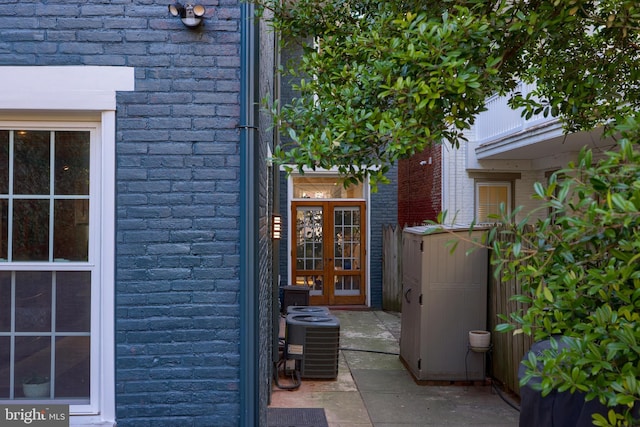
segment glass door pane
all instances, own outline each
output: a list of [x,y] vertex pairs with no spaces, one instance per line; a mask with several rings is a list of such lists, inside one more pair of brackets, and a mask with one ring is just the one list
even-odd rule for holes
[[295,285],[305,285],[311,287],[310,295],[324,295],[324,234],[323,229],[324,215],[322,206],[300,206],[296,208],[295,254],[295,269],[296,273],[295,280]]
[[361,214],[359,206],[342,207],[336,206],[333,211],[334,225],[333,223],[334,237],[334,292],[336,296],[353,296],[360,295],[362,286],[361,273],[362,248],[361,233]]

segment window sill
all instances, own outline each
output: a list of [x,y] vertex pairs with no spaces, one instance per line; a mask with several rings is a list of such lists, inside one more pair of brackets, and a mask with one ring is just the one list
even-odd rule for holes
[[70,418],[70,427],[116,427],[116,422],[113,420],[105,420],[98,416],[85,416],[72,415]]

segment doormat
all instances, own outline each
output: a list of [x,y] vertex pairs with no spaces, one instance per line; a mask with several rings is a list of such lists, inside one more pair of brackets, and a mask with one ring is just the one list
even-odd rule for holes
[[326,416],[323,408],[268,408],[268,412],[267,416],[268,422],[268,427],[328,427]]

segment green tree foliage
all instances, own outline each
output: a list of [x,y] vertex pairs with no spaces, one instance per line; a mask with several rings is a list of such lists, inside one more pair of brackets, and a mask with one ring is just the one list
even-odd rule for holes
[[[502,332],[518,328],[538,340],[560,335],[570,345],[563,351],[553,350],[538,356],[531,354],[527,363],[528,373],[521,383],[525,383],[533,376],[541,377],[541,390],[544,396],[554,390],[586,393],[587,400],[596,399],[613,409],[607,418],[597,415],[593,424],[603,426],[632,425],[632,407],[640,403],[640,148],[637,143],[640,138],[639,115],[616,127],[621,133],[617,149],[607,153],[600,161],[594,161],[591,150],[583,150],[576,163],[553,175],[548,185],[535,184],[535,197],[543,202],[540,209],[552,213],[531,227],[527,218],[501,233],[511,234],[513,244],[500,243],[501,239],[493,239],[494,261],[505,278],[516,277],[522,285],[522,294],[514,297],[527,307],[502,318],[507,322],[498,327]],[[502,218],[505,224],[513,224],[513,218]]]
[[457,147],[490,95],[510,91],[518,80],[537,81],[539,89],[526,97],[514,96],[513,106],[525,106],[525,115],[543,112],[561,117],[569,130],[587,130],[638,109],[640,101],[640,7],[635,0],[506,0],[502,1],[458,0],[425,1],[421,0],[302,0],[298,1],[254,0],[258,5],[274,12],[273,24],[287,48],[302,42],[303,54],[298,63],[285,65],[283,72],[291,78],[298,96],[288,104],[275,106],[276,122],[292,143],[276,148],[275,157],[281,163],[313,168],[336,168],[350,180],[385,180],[384,175],[396,160],[408,157],[430,145],[445,142]]
[[503,40],[505,67],[503,71],[509,75],[516,75],[528,82],[537,81],[538,89],[526,99],[516,97],[513,104],[527,106],[527,114],[543,112],[562,118],[568,131],[588,130],[610,122],[612,118],[623,117],[638,111],[640,99],[640,5],[637,1],[615,0],[600,1],[564,0],[538,0],[534,1],[518,1],[513,8],[506,8],[508,14],[515,10],[515,20],[509,20],[506,36]]
[[[300,61],[281,70],[293,80],[298,96],[286,105],[274,105],[276,122],[291,141],[274,152],[277,162],[316,169],[336,167],[349,180],[385,181],[384,175],[393,163],[436,143],[447,143],[457,147],[483,107],[485,98],[495,93],[509,94],[519,80],[537,83],[537,90],[525,97],[515,92],[510,100],[513,107],[522,107],[524,116],[542,113],[559,117],[568,131],[588,130],[601,126],[619,142],[616,148],[595,160],[592,152],[583,150],[578,161],[552,177],[548,185],[536,184],[534,193],[551,215],[531,227],[527,217],[505,232],[513,234],[513,243],[492,242],[496,263],[503,275],[519,277],[524,291],[515,298],[527,305],[529,309],[509,314],[499,329],[533,334],[537,340],[561,334],[570,347],[530,357],[527,377],[540,376],[543,395],[555,390],[583,391],[589,399],[598,399],[612,409],[607,417],[594,416],[594,425],[605,426],[632,424],[630,408],[640,405],[640,116],[640,6],[636,0],[437,0],[302,0],[298,1],[252,0],[273,12],[273,26],[287,44],[303,42]],[[515,217],[501,219],[509,225]]]

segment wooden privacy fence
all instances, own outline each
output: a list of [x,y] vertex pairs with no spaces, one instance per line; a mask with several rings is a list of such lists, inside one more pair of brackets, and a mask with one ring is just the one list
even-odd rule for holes
[[[489,323],[489,327],[492,332],[493,350],[491,356],[491,362],[490,371],[493,377],[504,385],[506,389],[520,396],[518,372],[520,362],[525,354],[530,348],[532,344],[532,339],[529,335],[519,334],[514,336],[511,332],[501,333],[495,332],[496,325],[504,322],[498,318],[498,313],[507,315],[523,307],[523,304],[511,300],[512,296],[521,293],[521,284],[515,279],[506,280],[502,275],[496,279],[494,275],[494,269],[490,265],[489,288]],[[503,228],[499,227],[496,234],[498,240],[502,242],[513,241],[513,235],[499,233]]]
[[383,225],[382,233],[383,235],[383,279],[382,306],[383,310],[400,312],[402,303],[402,279],[401,275],[402,271],[402,227],[395,225]]

